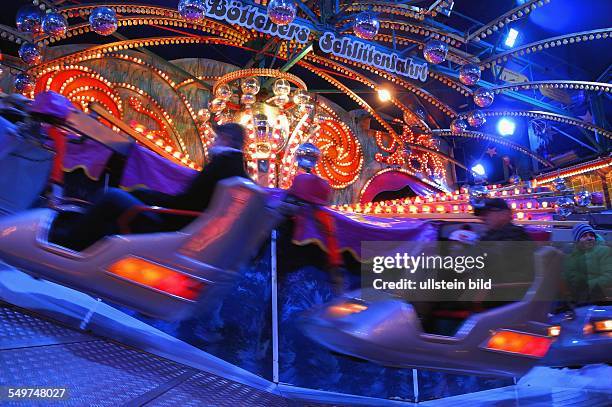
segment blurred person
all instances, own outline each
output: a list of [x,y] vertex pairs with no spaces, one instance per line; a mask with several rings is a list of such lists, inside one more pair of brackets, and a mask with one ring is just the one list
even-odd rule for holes
[[[214,127],[216,137],[214,143],[209,150],[211,160],[195,177],[183,192],[173,195],[151,190],[137,190],[132,193],[116,188],[112,188],[102,194],[78,221],[56,235],[54,241],[59,244],[78,250],[83,250],[105,236],[120,233],[118,221],[122,214],[132,207],[145,205],[201,212],[207,208],[211,200],[217,183],[231,177],[248,178],[244,165],[244,156],[242,150],[246,131],[240,124],[230,123]],[[144,212],[137,215],[131,224],[135,233],[149,233],[179,229],[189,223],[192,219],[183,219],[163,220],[158,214]]]
[[502,305],[506,302],[520,300],[533,282],[535,245],[529,244],[532,240],[523,227],[513,224],[512,211],[505,200],[500,198],[487,198],[484,202],[483,206],[475,209],[475,214],[481,218],[488,230],[480,237],[480,247],[487,256],[486,266],[483,272],[490,278],[495,289],[490,292],[484,305],[490,307]]
[[569,289],[571,300],[577,303],[608,301],[612,298],[612,250],[601,237],[597,235],[592,226],[588,224],[578,224],[572,230],[573,238],[575,243],[573,251],[566,257],[564,267],[564,277]]
[[490,198],[485,200],[483,207],[475,209],[475,215],[482,219],[487,228],[486,233],[481,237],[480,241],[530,241],[532,240],[522,226],[515,225],[512,221],[513,220],[512,211],[504,199],[498,198]]

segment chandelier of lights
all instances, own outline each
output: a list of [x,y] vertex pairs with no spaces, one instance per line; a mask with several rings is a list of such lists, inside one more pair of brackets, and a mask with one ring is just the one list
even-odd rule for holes
[[[229,73],[218,79],[213,88],[214,99],[210,100],[207,109],[201,109],[199,113],[201,130],[206,134],[205,147],[210,145],[213,133],[210,127],[212,123],[220,124],[234,122],[244,125],[247,130],[247,139],[245,145],[245,157],[249,174],[259,185],[287,188],[298,170],[296,155],[300,146],[309,141],[320,144],[324,154],[329,150],[327,138],[319,140],[321,134],[327,134],[321,130],[321,125],[334,120],[326,114],[327,108],[308,92],[306,84],[298,77],[292,74],[273,69],[259,68],[252,68]],[[363,159],[360,147],[354,147],[354,164],[350,173],[342,172],[342,179],[336,184],[344,186],[357,178]],[[336,180],[332,178],[328,180],[334,186]],[[352,141],[358,144],[357,140],[350,134]]]

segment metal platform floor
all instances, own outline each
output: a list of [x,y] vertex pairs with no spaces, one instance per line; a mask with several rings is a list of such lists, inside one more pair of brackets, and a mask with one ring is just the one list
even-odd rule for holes
[[287,406],[302,405],[279,396],[238,383],[213,374],[197,370],[121,344],[77,331],[3,303],[0,307],[0,388],[13,387],[58,387],[67,389],[66,398],[59,400],[20,400],[12,401],[5,397],[0,402],[1,406],[47,405],[51,403],[58,406],[263,406]]

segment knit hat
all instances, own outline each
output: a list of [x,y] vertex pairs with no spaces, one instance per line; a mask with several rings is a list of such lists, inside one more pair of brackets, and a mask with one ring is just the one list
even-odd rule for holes
[[580,240],[583,235],[587,233],[591,233],[595,234],[595,231],[591,225],[587,223],[583,223],[581,224],[577,224],[572,230],[573,237],[576,242]]

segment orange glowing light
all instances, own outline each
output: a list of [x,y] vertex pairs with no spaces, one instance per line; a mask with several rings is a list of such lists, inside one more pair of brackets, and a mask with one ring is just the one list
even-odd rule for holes
[[486,346],[488,349],[534,357],[541,358],[545,356],[552,342],[551,338],[542,336],[518,332],[501,330],[494,333],[489,340]]
[[159,290],[189,300],[196,300],[206,285],[194,278],[154,263],[149,262],[143,259],[132,257],[126,257],[114,263],[107,268],[109,272],[116,275],[139,284]]
[[330,317],[339,318],[345,317],[349,315],[358,313],[363,311],[367,309],[368,307],[362,304],[355,303],[351,302],[346,302],[328,307],[327,313]]

